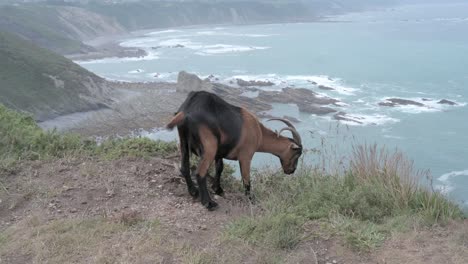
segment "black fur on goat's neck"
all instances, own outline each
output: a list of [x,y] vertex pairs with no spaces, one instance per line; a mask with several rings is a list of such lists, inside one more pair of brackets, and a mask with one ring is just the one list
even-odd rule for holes
[[[220,143],[217,151],[216,158],[224,158],[235,148],[239,141],[241,134],[243,120],[242,119],[241,108],[230,104],[218,96],[208,92],[201,91],[191,92],[177,112],[184,112],[184,120],[179,128],[188,132],[189,147],[192,153],[199,155],[203,153],[202,145],[200,141],[199,129],[201,125],[207,126],[216,137]],[[222,137],[221,133],[224,133],[224,137],[225,142],[222,142]]]

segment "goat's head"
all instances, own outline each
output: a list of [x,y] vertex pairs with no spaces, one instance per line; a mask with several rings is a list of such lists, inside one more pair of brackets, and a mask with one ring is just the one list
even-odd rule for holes
[[283,131],[291,131],[293,138],[286,138],[289,140],[285,146],[283,150],[279,156],[284,173],[289,174],[293,174],[297,167],[298,161],[302,153],[302,141],[300,136],[296,129],[292,124],[292,123],[287,120],[280,118],[275,118],[267,120],[270,121],[276,120],[284,123],[288,126],[283,128],[276,133],[279,138]]

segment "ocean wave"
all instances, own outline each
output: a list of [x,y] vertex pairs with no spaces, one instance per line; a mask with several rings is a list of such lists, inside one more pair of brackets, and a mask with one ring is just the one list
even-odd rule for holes
[[271,47],[251,46],[233,45],[223,44],[219,44],[205,45],[199,42],[194,42],[189,39],[172,39],[166,40],[159,42],[159,46],[172,46],[181,45],[186,48],[191,49],[196,51],[195,54],[204,56],[205,55],[212,55],[230,53],[246,52],[250,51],[261,50],[269,49]]
[[203,46],[201,43],[197,42],[193,42],[192,40],[185,38],[174,38],[165,40],[159,42],[159,45],[164,47],[165,46],[171,46],[182,45],[187,48],[194,49],[199,49],[203,47]]
[[312,85],[318,87],[324,87],[331,88],[330,92],[335,92],[339,94],[346,95],[354,95],[359,89],[351,87],[344,85],[342,80],[338,78],[332,78],[326,75],[289,75],[284,78],[289,82],[295,82],[299,84],[305,84]]
[[434,186],[438,189],[438,190],[445,194],[446,194],[454,190],[455,188],[451,181],[454,178],[461,176],[468,176],[468,168],[467,170],[459,171],[454,171],[441,175],[437,180],[441,182],[442,184]]
[[274,36],[277,34],[245,34],[233,33],[214,31],[200,31],[195,33],[197,34],[195,35],[206,36],[224,36],[243,37],[260,38]]
[[233,53],[246,52],[258,50],[265,50],[270,48],[271,47],[251,46],[227,45],[225,44],[216,44],[214,45],[208,45],[204,46],[197,52],[194,54],[201,55],[212,55],[229,53]]

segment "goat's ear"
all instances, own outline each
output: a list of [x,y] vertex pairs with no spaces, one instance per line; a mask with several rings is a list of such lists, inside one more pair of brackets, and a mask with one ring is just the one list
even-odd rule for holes
[[301,149],[301,147],[294,143],[292,144],[291,145],[291,149],[295,150],[300,149]]

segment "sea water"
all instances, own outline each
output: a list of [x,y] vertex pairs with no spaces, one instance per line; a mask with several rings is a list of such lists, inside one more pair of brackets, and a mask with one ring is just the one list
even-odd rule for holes
[[[148,56],[140,58],[110,58],[80,63],[90,70],[109,79],[133,81],[176,81],[177,73],[182,70],[195,73],[202,77],[213,75],[226,84],[239,77],[245,80],[268,80],[274,82],[274,86],[262,89],[278,90],[284,87],[308,88],[322,95],[339,99],[341,103],[337,109],[347,113],[347,117],[360,122],[340,122],[333,120],[332,116],[318,116],[300,113],[295,105],[275,104],[271,114],[293,116],[301,120],[297,127],[302,136],[306,149],[320,148],[323,143],[335,145],[334,159],[347,156],[352,144],[377,143],[390,149],[397,148],[413,160],[417,169],[429,169],[434,179],[434,185],[461,203],[468,204],[468,4],[405,5],[383,10],[330,17],[325,21],[313,23],[180,28],[167,30],[157,30],[134,38],[122,40],[121,46],[138,47],[147,51]],[[399,98],[422,102],[424,106],[383,107],[377,104],[388,98]],[[256,155],[253,165],[257,167],[273,164],[279,167],[277,158],[267,155]],[[175,133],[161,132],[149,136],[167,139],[175,138]],[[442,98],[455,102],[455,106],[437,104]],[[330,86],[335,90],[320,90],[314,83]],[[270,123],[271,128],[280,128],[281,124]],[[313,158],[308,158],[309,162],[319,162]]]

